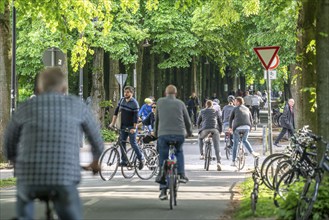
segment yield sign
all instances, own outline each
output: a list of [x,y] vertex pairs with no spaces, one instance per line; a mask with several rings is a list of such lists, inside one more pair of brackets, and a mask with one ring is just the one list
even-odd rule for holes
[[268,70],[278,52],[278,50],[281,48],[278,46],[269,46],[265,47],[259,47],[253,48],[259,58],[266,70]]

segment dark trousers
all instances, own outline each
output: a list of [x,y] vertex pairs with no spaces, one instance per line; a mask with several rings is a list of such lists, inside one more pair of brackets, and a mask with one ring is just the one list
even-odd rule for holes
[[[252,106],[251,113],[252,113],[252,117],[254,117],[254,113],[256,112],[256,116],[259,120],[259,116],[260,112],[259,106]],[[256,119],[254,118],[253,118],[254,120]]]
[[195,124],[197,123],[197,107],[188,107],[188,112],[192,122]]
[[294,133],[292,129],[285,128],[283,127],[279,135],[275,141],[274,145],[275,144],[278,144],[279,142],[288,130],[290,136],[293,136]]

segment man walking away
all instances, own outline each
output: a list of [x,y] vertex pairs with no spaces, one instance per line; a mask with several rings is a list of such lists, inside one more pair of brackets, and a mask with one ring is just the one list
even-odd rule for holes
[[4,148],[4,153],[7,158],[15,163],[15,169],[17,180],[17,197],[16,210],[18,219],[34,219],[33,200],[38,197],[43,196],[50,196],[57,214],[60,219],[68,219],[77,220],[82,219],[82,210],[77,185],[81,180],[79,153],[83,135],[85,133],[92,147],[93,161],[88,167],[95,172],[99,171],[98,160],[103,150],[103,141],[100,134],[99,124],[97,125],[89,108],[77,97],[66,95],[65,76],[59,68],[49,68],[41,73],[38,80],[38,96],[25,102],[19,106],[8,125],[5,135]]
[[200,111],[200,114],[198,118],[198,122],[197,123],[198,127],[202,126],[199,130],[199,141],[200,155],[201,153],[200,159],[204,159],[203,146],[203,139],[208,136],[208,134],[212,133],[212,138],[214,145],[215,152],[217,161],[217,171],[221,171],[221,161],[219,145],[220,141],[220,133],[222,129],[222,126],[221,117],[219,117],[218,113],[213,107],[213,103],[210,99],[206,103],[206,108]]
[[[168,85],[165,91],[166,97],[160,98],[157,103],[156,117],[155,126],[155,136],[158,137],[159,165],[162,166],[164,161],[168,158],[169,148],[169,142],[176,142],[175,150],[175,154],[177,159],[177,168],[180,180],[179,181],[183,183],[187,183],[188,179],[185,175],[184,159],[183,148],[183,144],[185,140],[185,136],[192,136],[192,128],[191,123],[185,104],[180,100],[176,98],[177,88],[173,85]],[[160,183],[160,200],[164,200],[168,198],[167,193],[166,184],[161,181],[161,172],[160,172],[156,179],[156,182]]]
[[198,97],[197,97],[195,92],[193,92],[191,96],[190,96],[187,104],[188,106],[188,112],[191,119],[192,120],[193,120],[194,125],[196,125],[197,117],[197,110],[199,106],[199,101]]
[[289,98],[288,103],[285,107],[282,115],[280,119],[282,129],[279,135],[276,140],[275,139],[274,145],[278,147],[282,147],[283,146],[279,145],[279,142],[288,130],[289,133],[291,137],[292,136],[294,135],[295,124],[294,119],[294,99],[290,99]]

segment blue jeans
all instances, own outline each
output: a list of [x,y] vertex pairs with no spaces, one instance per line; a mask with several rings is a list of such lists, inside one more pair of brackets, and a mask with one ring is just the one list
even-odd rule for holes
[[[178,174],[185,174],[184,162],[183,145],[185,138],[183,135],[161,135],[163,136],[159,136],[157,145],[159,153],[159,166],[161,167],[164,161],[168,158],[169,148],[169,142],[173,141],[177,142],[175,153],[177,160],[177,170]],[[160,189],[165,188],[166,188],[166,185],[164,185],[160,184]]]
[[21,184],[17,183],[17,201],[16,208],[17,218],[21,220],[29,220],[35,219],[34,214],[34,198],[31,196],[33,195],[42,193],[43,195],[51,192],[55,192],[55,194],[52,198],[55,210],[60,220],[61,219],[78,220],[82,219],[82,210],[81,203],[78,190],[77,189],[77,185],[62,185],[50,186],[28,185]]
[[[137,143],[136,136],[137,138],[137,129],[136,132],[133,134],[129,133],[131,132],[126,132],[122,130],[121,133],[122,148],[123,147],[125,151],[126,149],[126,141],[129,135],[129,140],[132,147],[136,154],[138,159],[141,160],[145,159],[144,158],[142,153]],[[123,149],[120,148],[121,152],[121,159],[123,163],[127,162],[127,158],[124,157]],[[128,128],[130,129],[134,128],[132,127]],[[125,129],[124,127],[121,129]]]
[[242,138],[242,142],[249,152],[250,153],[254,152],[253,151],[253,149],[248,140],[249,132],[249,130],[247,129],[242,129],[240,130],[236,129],[233,133],[233,141],[234,139],[233,147],[233,153],[232,157],[233,161],[235,161],[237,153],[239,140],[240,140],[240,134],[238,133],[242,132],[244,133]]

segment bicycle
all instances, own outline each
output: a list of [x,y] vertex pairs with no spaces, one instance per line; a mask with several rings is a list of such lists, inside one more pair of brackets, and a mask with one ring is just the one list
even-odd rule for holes
[[259,106],[252,106],[252,108],[253,116],[252,114],[253,119],[252,124],[252,128],[253,126],[255,131],[257,130],[257,126],[259,122],[259,120],[258,116],[257,111],[259,111]]
[[205,157],[204,170],[205,168],[207,172],[209,170],[210,162],[211,160],[215,160],[216,159],[212,157],[212,144],[213,146],[212,137],[213,133],[209,133],[205,139],[204,141],[205,145]]
[[250,196],[251,196],[251,205],[252,213],[255,214],[257,202],[258,201],[259,185],[261,185],[263,182],[261,176],[261,174],[259,168],[259,157],[256,157],[254,161],[254,170],[252,174],[252,177],[254,184],[253,190]]
[[226,158],[229,160],[232,153],[231,135],[232,134],[228,131],[226,131],[225,134],[224,138],[225,144],[225,148]]
[[277,127],[281,127],[281,123],[280,120],[281,122],[282,113],[280,109],[281,108],[274,108],[272,111],[272,120],[273,124]]
[[[120,154],[118,149],[121,148],[122,150],[122,158],[125,159],[126,163],[125,165],[121,166],[121,172],[124,178],[130,179],[137,173],[138,177],[144,180],[150,179],[156,174],[158,165],[158,153],[153,149],[149,147],[144,147],[141,149],[144,155],[145,159],[145,164],[142,169],[138,169],[140,161],[137,160],[137,156],[132,148],[125,150],[122,145],[121,135],[119,135],[116,143],[111,147],[104,151],[100,158],[100,164],[101,168],[100,173],[100,177],[105,181],[111,180],[116,173],[119,165],[120,158]],[[117,132],[121,131],[125,132],[129,132],[129,129],[117,130],[119,129],[113,129]],[[125,143],[129,143],[126,140]]]
[[297,208],[296,213],[296,219],[301,220],[308,220],[312,212],[313,206],[317,198],[320,184],[321,184],[322,179],[325,172],[329,172],[329,144],[327,144],[325,153],[321,159],[320,162],[314,171],[315,171],[313,175],[307,177],[306,182],[304,186],[303,191],[300,197]]
[[238,167],[237,165],[238,171],[239,171],[243,169],[245,165],[245,161],[246,159],[244,147],[242,141],[242,137],[243,139],[244,132],[239,132],[240,138],[239,136],[238,151],[237,157],[238,163]]

